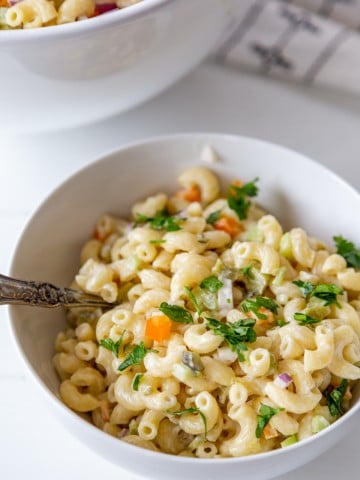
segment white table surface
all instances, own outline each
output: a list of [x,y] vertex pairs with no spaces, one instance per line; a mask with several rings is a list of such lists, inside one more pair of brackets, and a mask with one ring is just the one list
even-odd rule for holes
[[[316,90],[277,82],[244,74],[208,63],[201,66],[180,82],[160,96],[135,110],[95,125],[67,131],[23,136],[0,136],[0,272],[7,272],[14,245],[27,219],[46,195],[67,176],[104,152],[136,139],[160,134],[184,131],[218,131],[252,136],[283,144],[309,155],[337,172],[356,187],[360,188],[360,99],[340,92]],[[138,478],[116,467],[90,451],[75,439],[44,409],[40,394],[26,374],[10,335],[6,310],[1,308],[0,316],[0,479],[13,480],[28,478],[37,480],[119,478],[130,480]],[[357,478],[360,467],[359,443],[356,428],[342,443],[314,461],[292,473],[291,480],[316,479],[336,480],[340,477]],[[277,478],[284,480],[290,474]],[[356,427],[360,429],[360,417]]]

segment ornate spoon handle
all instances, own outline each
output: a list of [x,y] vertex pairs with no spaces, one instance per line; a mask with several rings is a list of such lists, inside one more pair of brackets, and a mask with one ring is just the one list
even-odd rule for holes
[[94,295],[89,295],[82,292],[68,288],[57,287],[49,283],[34,281],[25,281],[11,278],[0,274],[0,304],[13,304],[52,308],[61,306],[70,307],[104,307],[111,308],[112,304],[106,302],[101,298]]

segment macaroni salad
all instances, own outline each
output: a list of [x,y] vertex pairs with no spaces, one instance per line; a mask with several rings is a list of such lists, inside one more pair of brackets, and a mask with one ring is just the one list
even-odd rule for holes
[[180,188],[172,197],[160,192],[134,205],[130,222],[105,213],[97,222],[93,237],[84,246],[81,253],[81,267],[75,278],[74,287],[100,296],[109,303],[109,309],[71,309],[68,314],[68,328],[56,337],[54,364],[61,380],[60,397],[68,407],[89,417],[97,427],[118,438],[138,446],[170,454],[206,458],[243,456],[289,446],[327,428],[349,408],[354,384],[360,377],[360,253],[351,242],[339,235],[334,238],[334,249],[297,227],[285,232],[277,219],[261,210],[253,201],[258,192],[259,178],[246,183],[234,181],[223,196],[217,177],[207,168],[193,167],[179,175]]
[[90,18],[103,14],[112,10],[121,9],[138,3],[143,0],[40,0],[0,0],[0,29],[26,29],[50,26],[73,22]]

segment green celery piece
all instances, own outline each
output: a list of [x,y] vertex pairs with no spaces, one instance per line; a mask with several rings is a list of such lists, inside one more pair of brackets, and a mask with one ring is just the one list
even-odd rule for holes
[[294,258],[292,248],[291,237],[289,232],[288,232],[284,234],[283,234],[280,241],[280,249],[279,247],[280,254],[286,258],[291,261],[295,259]]

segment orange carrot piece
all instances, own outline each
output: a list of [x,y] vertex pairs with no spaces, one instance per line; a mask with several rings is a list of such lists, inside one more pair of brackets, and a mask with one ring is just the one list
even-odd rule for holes
[[189,202],[197,202],[201,201],[201,192],[199,188],[195,185],[193,185],[188,188],[183,190],[178,191],[176,195],[177,196]]
[[258,312],[261,314],[266,315],[267,318],[265,319],[258,318],[254,312],[252,311],[247,312],[247,316],[251,318],[255,318],[257,323],[257,324],[262,325],[269,324],[269,325],[274,323],[275,319],[274,318],[273,312],[272,312],[268,309],[263,306],[259,308]]
[[268,439],[276,437],[279,435],[277,431],[274,427],[272,427],[270,423],[269,424],[268,422],[263,431],[264,438],[267,440]]
[[230,236],[234,237],[243,230],[243,228],[241,224],[236,220],[230,217],[220,217],[214,224],[214,228],[218,230],[222,230],[229,234]]
[[169,338],[172,324],[171,320],[165,315],[156,315],[149,318],[146,323],[145,328],[145,336],[153,340],[160,342]]
[[233,181],[232,184],[234,186],[238,187],[242,187],[244,184],[241,180],[237,179]]

